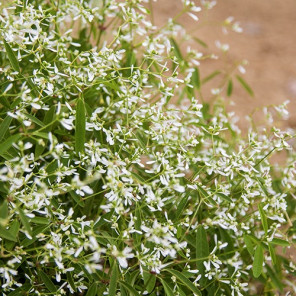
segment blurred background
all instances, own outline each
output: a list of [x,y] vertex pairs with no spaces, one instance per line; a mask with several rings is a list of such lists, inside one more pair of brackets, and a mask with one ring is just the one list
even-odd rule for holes
[[[242,118],[254,111],[258,107],[273,104],[279,104],[287,100],[291,101],[288,107],[291,116],[287,122],[281,122],[284,126],[296,127],[296,0],[217,0],[217,4],[213,9],[208,11],[208,16],[203,12],[198,13],[200,20],[196,22],[188,16],[180,18],[180,23],[184,24],[189,31],[209,45],[209,52],[219,52],[215,45],[216,40],[230,45],[227,59],[232,62],[245,59],[249,62],[246,68],[246,73],[242,76],[254,90],[254,98],[250,97],[238,84],[234,84],[233,94],[231,98],[235,102],[234,111]],[[161,23],[166,19],[177,14],[182,6],[179,0],[159,0],[154,6],[158,5],[154,18],[156,24]],[[234,21],[238,21],[243,30],[241,34],[230,32],[225,35],[217,24],[222,22],[229,16],[234,17]],[[201,66],[201,76],[205,76],[215,70],[221,61],[205,60]],[[195,3],[200,4],[199,0]],[[204,27],[203,23],[207,23]]]

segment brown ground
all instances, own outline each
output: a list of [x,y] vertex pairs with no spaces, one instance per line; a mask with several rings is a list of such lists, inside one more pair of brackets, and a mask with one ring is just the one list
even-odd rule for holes
[[[286,100],[290,100],[289,109],[291,115],[287,124],[292,127],[296,127],[296,0],[218,0],[215,8],[209,11],[208,17],[208,21],[213,22],[222,22],[229,16],[233,16],[235,20],[239,21],[244,31],[242,34],[233,33],[223,34],[220,27],[210,26],[199,28],[200,24],[205,20],[201,11],[200,15],[201,17],[199,22],[195,22],[189,17],[181,18],[180,22],[186,25],[189,30],[194,30],[194,35],[209,43],[210,50],[216,50],[214,43],[217,40],[230,44],[229,59],[233,61],[244,59],[248,60],[247,72],[243,77],[251,86],[256,96],[252,99],[238,84],[234,85],[234,92],[232,99],[236,105],[235,110],[238,115],[242,117],[249,114],[257,107],[272,104],[278,104]],[[168,17],[174,16],[180,9],[180,0],[159,0],[155,12],[155,18],[157,24]],[[208,60],[201,68],[201,75],[205,76],[208,73],[217,69],[217,62]]]

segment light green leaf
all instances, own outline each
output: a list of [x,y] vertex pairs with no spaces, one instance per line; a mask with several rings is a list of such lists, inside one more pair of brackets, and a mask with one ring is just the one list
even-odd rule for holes
[[209,81],[211,80],[220,74],[221,74],[221,71],[215,71],[213,72],[209,75],[204,78],[201,83],[204,84]]
[[86,129],[86,117],[84,101],[80,98],[79,98],[77,102],[76,114],[75,129],[75,150],[77,153],[80,152],[84,152],[85,137]]
[[249,95],[253,97],[254,95],[254,93],[252,89],[251,88],[247,83],[241,76],[237,75],[236,74],[236,78],[238,81],[249,94]]
[[12,120],[12,117],[8,116],[7,115],[1,123],[0,128],[0,142],[5,135],[7,131],[8,130]]
[[253,269],[253,274],[255,278],[257,278],[261,275],[263,268],[264,256],[264,252],[263,248],[261,244],[259,244],[256,249],[255,252],[254,256]]
[[[196,258],[198,259],[205,258],[209,256],[209,247],[207,239],[207,235],[205,230],[202,225],[199,225],[197,228],[196,236],[195,240],[196,252]],[[204,285],[206,281],[206,279],[204,276],[205,270],[204,263],[203,265],[204,260],[201,260],[197,261],[197,268],[200,272],[202,274],[202,278],[200,280],[201,285]]]
[[244,241],[246,245],[247,249],[251,256],[252,255],[253,257],[254,253],[254,248],[252,240],[248,235],[244,235],[244,237],[243,235]]
[[277,263],[277,259],[273,245],[269,243],[268,246],[269,247],[269,251],[272,261],[273,265],[276,265]]
[[258,208],[260,213],[262,225],[266,235],[267,235],[268,231],[268,224],[266,216],[261,203],[260,205],[259,203]]
[[4,200],[0,206],[0,221],[2,220],[6,220],[8,216],[8,205],[6,200]]
[[167,269],[165,270],[175,276],[178,280],[190,290],[194,293],[201,296],[202,295],[201,293],[195,285],[186,277],[180,272],[172,269]]
[[12,67],[15,71],[20,72],[19,62],[18,61],[13,51],[8,43],[4,40],[3,39],[4,43],[5,49],[9,59],[10,63]]
[[191,83],[196,89],[200,89],[201,82],[200,81],[200,76],[199,69],[196,67],[195,66],[194,73],[193,71],[191,79]]
[[171,43],[174,49],[175,53],[176,56],[179,61],[179,62],[183,61],[183,57],[179,47],[176,41],[174,40],[176,39],[170,38]]
[[291,244],[287,241],[282,239],[276,238],[275,238],[269,243],[276,245],[284,246],[288,246]]

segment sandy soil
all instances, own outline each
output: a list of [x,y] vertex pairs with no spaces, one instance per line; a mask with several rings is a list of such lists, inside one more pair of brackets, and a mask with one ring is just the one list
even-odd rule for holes
[[[283,125],[288,125],[292,127],[296,127],[296,0],[218,0],[215,8],[209,11],[208,16],[208,22],[222,22],[229,16],[233,16],[235,20],[239,21],[244,31],[242,34],[230,33],[226,35],[222,33],[221,28],[213,26],[207,26],[200,28],[199,24],[205,20],[201,13],[200,21],[196,23],[189,17],[179,19],[190,31],[194,31],[194,35],[209,43],[210,50],[215,50],[215,40],[230,44],[229,58],[232,62],[246,58],[249,62],[246,73],[243,77],[251,86],[256,96],[252,99],[238,84],[234,85],[234,92],[232,98],[236,105],[235,110],[240,117],[250,114],[255,108],[271,104],[278,104],[286,100],[290,100],[289,109],[291,115],[289,120]],[[155,12],[155,21],[161,23],[165,18],[173,16],[180,10],[180,0],[159,0]],[[206,74],[217,68],[217,62],[208,60],[202,64],[201,71],[201,75],[206,76]]]

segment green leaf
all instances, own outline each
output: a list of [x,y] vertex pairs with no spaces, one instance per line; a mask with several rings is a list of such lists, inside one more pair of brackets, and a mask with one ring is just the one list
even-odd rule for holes
[[264,256],[264,252],[263,248],[261,244],[259,244],[256,249],[255,252],[254,256],[253,269],[253,274],[255,278],[257,278],[261,275],[263,268]]
[[13,135],[8,138],[3,142],[1,143],[0,148],[0,154],[2,154],[6,152],[12,145],[18,141],[21,136],[20,134],[15,134],[17,135]]
[[[205,230],[202,225],[199,225],[197,228],[196,236],[195,240],[196,254],[196,258],[198,259],[205,258],[209,256],[209,247],[207,239],[207,235]],[[197,268],[202,275],[202,277],[200,280],[201,285],[204,285],[206,281],[206,279],[204,275],[205,274],[205,270],[204,263],[203,265],[204,260],[201,260],[197,261]]]
[[230,97],[232,93],[233,89],[233,84],[232,79],[229,79],[227,89],[227,96]]
[[214,71],[214,72],[204,78],[201,83],[204,84],[209,81],[212,80],[212,79],[222,73],[220,72],[222,71]]
[[17,240],[15,236],[9,231],[11,230],[7,230],[5,227],[1,226],[0,227],[0,237],[1,237],[10,241],[18,242],[17,241]]
[[34,116],[30,114],[26,113],[25,116],[27,117],[32,121],[41,127],[45,126],[45,124],[37,118]]
[[5,49],[9,59],[10,63],[12,67],[15,71],[20,72],[19,62],[18,61],[13,51],[8,43],[4,40],[3,39],[4,43]]
[[173,296],[175,295],[173,291],[169,285],[164,281],[166,280],[160,279],[161,282],[165,292],[166,296]]
[[200,88],[201,83],[200,80],[200,76],[199,69],[196,67],[195,66],[194,72],[192,74],[191,80],[191,84],[197,89],[199,90]]
[[116,294],[117,287],[118,275],[118,269],[116,260],[115,259],[112,268],[110,281],[109,288],[109,296],[115,296]]
[[282,292],[283,290],[283,284],[279,278],[277,277],[277,273],[273,271],[271,267],[267,264],[266,263],[266,267],[268,276],[271,280],[274,286]]
[[12,117],[8,116],[7,115],[1,123],[0,128],[0,142],[5,135],[7,131],[8,130],[12,120]]
[[277,259],[273,245],[269,243],[268,246],[269,247],[269,251],[272,261],[273,265],[276,265],[277,263]]
[[0,208],[0,221],[2,220],[6,220],[8,216],[8,204],[6,200],[5,200],[1,203]]
[[270,242],[271,244],[283,246],[288,246],[291,244],[287,241],[282,239],[276,238],[275,238],[271,241]]
[[86,129],[86,117],[84,101],[80,98],[77,102],[76,116],[75,127],[75,150],[77,153],[80,152],[84,152],[85,137]]
[[179,62],[183,61],[183,57],[178,45],[176,41],[174,40],[176,39],[170,38],[171,43],[174,49],[175,54],[177,58],[179,61]]
[[238,81],[249,94],[249,95],[253,97],[254,95],[254,93],[252,89],[251,88],[247,83],[241,76],[237,75],[236,74],[236,78]]
[[149,294],[150,293],[152,292],[155,286],[156,280],[156,276],[148,271],[146,270],[144,270],[143,276],[144,280],[145,290],[147,290]]
[[165,270],[173,275],[184,285],[194,293],[201,296],[202,295],[201,293],[195,285],[186,277],[180,272],[172,269],[165,269]]
[[38,273],[49,292],[54,293],[57,291],[57,287],[56,287],[48,276],[49,275],[45,274],[42,270],[39,270]]
[[268,224],[266,216],[261,203],[260,205],[259,203],[258,208],[260,213],[262,225],[266,235],[267,235],[268,231]]
[[220,192],[217,192],[216,195],[217,195],[226,201],[231,202],[232,202],[231,198],[224,194]]
[[30,236],[32,236],[32,231],[29,221],[28,217],[27,217],[21,208],[18,208],[20,219],[25,229],[26,229]]
[[30,221],[37,224],[46,225],[50,224],[50,220],[44,217],[33,217],[35,218],[31,218]]
[[194,40],[198,43],[205,48],[208,48],[208,45],[202,40],[196,37],[193,37]]
[[95,296],[97,293],[97,284],[95,283],[93,283],[88,290],[86,296]]
[[126,282],[122,281],[119,281],[122,286],[124,286],[124,287],[130,294],[128,295],[139,296],[141,295],[130,285]]
[[244,235],[244,237],[243,235],[244,241],[246,245],[247,249],[251,256],[252,255],[253,257],[254,253],[254,248],[252,240],[248,235]]

